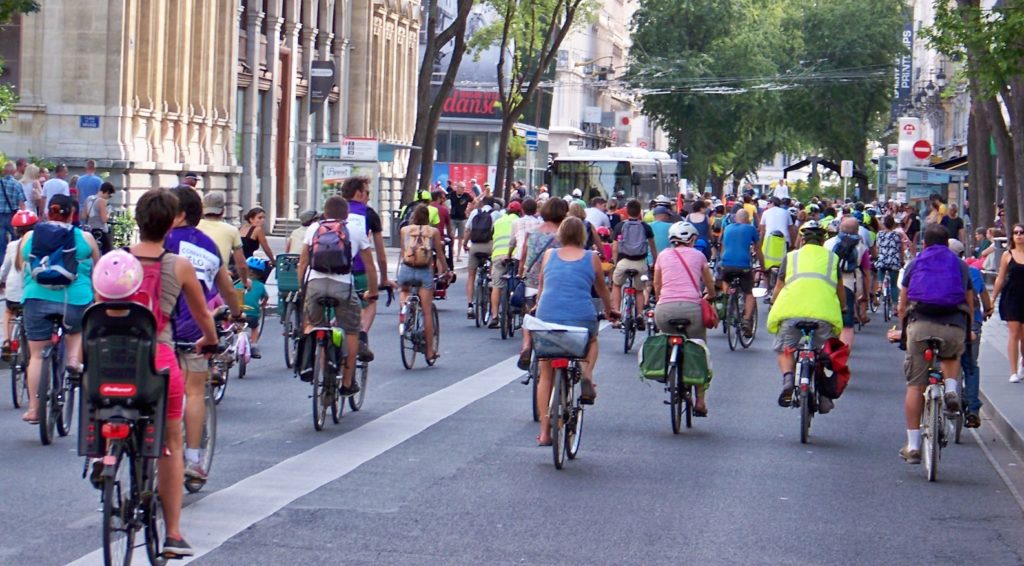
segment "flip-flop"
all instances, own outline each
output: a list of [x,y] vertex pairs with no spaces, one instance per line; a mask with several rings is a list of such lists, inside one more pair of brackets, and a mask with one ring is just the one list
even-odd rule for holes
[[694,406],[693,413],[695,417],[707,417],[708,413],[708,411],[706,407],[703,409],[699,409],[695,407]]
[[547,447],[552,446],[552,441],[547,441],[549,442],[543,443],[540,441],[540,437],[539,434],[536,438],[538,447]]
[[31,425],[35,425],[39,424],[40,421],[39,421],[38,417],[30,418],[23,414],[22,419],[23,421]]

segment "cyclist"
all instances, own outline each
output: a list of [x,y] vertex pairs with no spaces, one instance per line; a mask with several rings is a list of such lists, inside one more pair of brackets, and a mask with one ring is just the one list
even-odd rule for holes
[[226,194],[222,191],[215,190],[209,192],[204,196],[202,201],[204,218],[197,225],[198,230],[210,237],[217,244],[223,266],[235,266],[238,276],[246,287],[248,287],[248,275],[242,248],[241,234],[235,227],[224,221],[224,217],[226,206]]
[[[967,405],[964,426],[968,428],[978,428],[981,424],[979,415],[982,404],[979,397],[980,371],[978,364],[982,328],[984,320],[992,314],[993,306],[980,269],[968,265],[972,288],[976,299],[971,329],[970,352],[965,351],[961,359],[963,378],[963,389],[964,399]],[[949,239],[949,248],[963,260],[965,252],[965,247],[959,240]]]
[[467,318],[471,320],[475,318],[474,306],[472,301],[477,269],[483,265],[483,260],[477,256],[491,255],[493,248],[493,229],[495,221],[500,217],[501,212],[494,210],[495,200],[491,197],[482,197],[481,206],[475,209],[470,213],[468,222],[469,228],[466,232],[460,244],[461,248],[468,253],[466,290],[466,294],[468,303]]
[[24,276],[23,271],[15,267],[17,253],[22,239],[33,230],[38,218],[36,214],[28,210],[19,210],[12,216],[12,225],[16,233],[17,238],[8,243],[2,265],[0,269],[0,289],[5,295],[5,339],[2,346],[2,353],[5,360],[13,353],[11,347],[13,318],[21,313],[23,296]]
[[429,221],[429,211],[421,204],[412,210],[409,224],[400,230],[400,263],[396,279],[401,288],[400,301],[403,307],[412,285],[419,285],[418,294],[420,301],[424,323],[424,337],[426,345],[425,359],[432,361],[439,357],[439,353],[433,351],[434,343],[433,336],[435,331],[431,312],[433,304],[434,271],[433,267],[435,252],[441,275],[448,275],[449,269],[444,254],[440,231],[428,225]]
[[852,349],[855,335],[854,326],[856,317],[860,317],[862,321],[867,317],[860,312],[861,307],[866,306],[868,293],[871,286],[871,269],[869,249],[859,235],[860,224],[855,217],[846,216],[839,223],[839,234],[825,242],[824,246],[839,257],[839,264],[846,293],[843,327],[840,339]]
[[[567,216],[569,206],[564,200],[556,198],[548,198],[541,209],[541,217],[543,221],[528,237],[525,245],[521,246],[519,268],[519,277],[525,279],[527,303],[525,310],[530,311],[535,304],[535,299],[540,283],[540,263],[544,253],[549,249],[561,246],[557,238],[559,227]],[[529,370],[531,358],[531,344],[529,331],[524,328],[522,345],[517,367],[524,371]]]
[[754,283],[752,268],[752,257],[754,257],[763,265],[764,259],[760,246],[758,246],[759,238],[758,230],[750,223],[750,217],[746,210],[740,210],[735,215],[735,222],[726,227],[723,233],[723,242],[720,279],[723,283],[723,287],[728,290],[730,282],[735,278],[739,278],[740,287],[745,296],[744,309],[743,331],[748,337],[753,333],[752,322],[753,313],[756,306],[756,300],[752,294]]
[[[320,299],[330,298],[337,301],[334,323],[350,337],[357,336],[360,329],[360,305],[351,272],[354,253],[360,255],[365,265],[372,264],[370,244],[363,230],[347,229],[346,222],[349,211],[348,201],[338,195],[328,198],[324,205],[323,220],[309,226],[297,270],[304,287],[304,334],[300,342],[298,364],[300,377],[305,381],[312,381],[312,353],[314,342],[310,337],[313,328],[326,325],[326,308],[319,303]],[[347,352],[340,391],[342,396],[350,396],[359,392],[359,385],[354,380],[359,340],[345,340]],[[368,289],[363,298],[369,303],[378,299],[377,275],[372,269],[367,271]]]
[[513,233],[514,223],[519,220],[523,213],[520,201],[512,200],[506,208],[506,213],[493,222],[492,239],[491,266],[490,319],[488,328],[493,329],[499,328],[501,323],[498,316],[500,298],[506,286],[506,281],[502,277],[508,272],[512,250],[511,241]]
[[[251,257],[246,261],[250,276],[250,287],[244,290],[243,298],[245,319],[249,332],[250,358],[261,359],[261,354],[258,344],[261,334],[260,325],[263,311],[269,298],[266,288],[265,282],[270,273],[272,266],[268,260],[256,257]],[[235,287],[239,290],[243,290],[242,283],[238,282]]]
[[[231,291],[232,283],[229,272],[222,262],[217,246],[211,238],[197,228],[202,216],[203,206],[198,192],[190,186],[180,185],[170,191],[177,199],[179,209],[173,227],[164,240],[164,246],[167,251],[189,261],[204,292],[204,298],[208,306],[222,301],[227,303],[231,313],[237,320],[241,315],[241,309],[237,295]],[[178,356],[178,365],[184,372],[186,396],[195,402],[188,403],[185,416],[186,436],[185,458],[186,462],[185,473],[188,477],[202,481],[207,480],[207,472],[202,468],[200,449],[203,423],[205,419],[205,405],[203,401],[206,383],[210,376],[208,361],[204,355],[182,351]],[[174,339],[183,342],[197,342],[203,335],[203,329],[193,316],[184,297],[179,297],[173,318]],[[220,289],[224,291],[223,296],[219,294]]]
[[539,209],[537,201],[531,198],[527,198],[522,203],[522,216],[514,222],[513,227],[509,250],[509,257],[519,258],[520,252],[526,245],[530,234],[533,232],[544,222],[538,213]]
[[[808,221],[799,229],[803,244],[799,249],[787,253],[780,267],[780,276],[773,291],[772,308],[769,313],[767,324],[768,331],[776,335],[773,347],[777,354],[778,366],[783,375],[783,386],[777,402],[783,407],[791,406],[795,380],[795,363],[793,352],[802,338],[801,331],[795,326],[800,322],[807,321],[819,323],[812,340],[812,347],[816,349],[822,347],[827,339],[840,333],[843,327],[843,315],[846,293],[839,271],[839,257],[823,245],[826,232],[817,221]],[[818,409],[823,415],[831,410],[833,401],[822,396]]]
[[909,464],[920,464],[921,435],[919,428],[924,406],[924,392],[928,384],[928,364],[924,357],[928,338],[939,338],[938,354],[945,385],[945,406],[950,411],[959,411],[960,403],[957,381],[960,371],[960,358],[965,350],[965,339],[969,332],[968,322],[974,311],[974,296],[968,267],[948,246],[949,234],[945,227],[937,222],[924,226],[924,248],[918,256],[907,264],[903,275],[898,312],[904,322],[906,337],[906,358],[904,365],[907,382],[905,401],[907,444],[900,449],[900,456]]
[[[686,221],[693,225],[697,230],[699,235],[699,239],[703,240],[708,244],[711,242],[711,219],[706,213],[706,203],[701,199],[697,199],[692,203],[690,212],[686,217]],[[710,260],[711,254],[711,246],[707,245],[706,249],[702,251],[706,259]],[[659,253],[664,248],[659,248]]]
[[[715,298],[714,279],[705,256],[694,247],[699,237],[699,231],[692,223],[683,221],[672,225],[668,233],[671,247],[660,252],[655,262],[653,288],[658,300],[655,310],[655,321],[658,327],[663,330],[672,328],[668,321],[685,318],[691,321],[686,336],[692,339],[706,340],[706,329],[703,324],[701,302],[703,292],[699,282],[703,282],[710,301]],[[701,417],[708,416],[703,387],[698,387],[696,400],[693,410],[695,416]]]
[[[589,331],[590,339],[586,360],[582,363],[581,404],[593,404],[597,395],[593,378],[598,352],[598,319],[590,295],[591,287],[595,288],[603,304],[604,313],[609,320],[618,319],[618,312],[612,309],[608,290],[604,283],[602,269],[597,254],[584,249],[586,238],[586,230],[583,221],[575,217],[567,217],[558,228],[557,237],[562,244],[562,248],[546,250],[542,256],[536,316],[545,322],[585,328]],[[550,361],[543,361],[540,365],[540,377],[537,390],[537,402],[539,407],[546,406],[551,394],[553,373]],[[551,444],[548,414],[541,410],[539,442],[543,447]]]
[[898,297],[897,274],[903,266],[904,254],[908,247],[905,237],[902,233],[896,230],[896,222],[892,215],[887,215],[882,218],[881,230],[878,234],[876,240],[878,248],[878,255],[874,262],[874,266],[879,283],[876,287],[880,287],[886,275],[890,275],[890,284],[889,295],[895,303]]
[[[384,247],[382,222],[378,213],[369,204],[370,178],[363,176],[347,178],[341,189],[341,196],[349,201],[349,226],[354,227],[360,223],[364,224],[366,237],[370,240],[373,253],[376,254],[378,274],[378,288],[389,288],[387,255]],[[377,314],[377,303],[362,302],[361,329],[359,333],[359,360],[367,362],[374,360],[374,355],[368,344],[368,335]],[[372,264],[364,264],[359,254],[353,256],[353,277],[356,287],[356,291],[365,293],[368,288],[367,270],[372,270]]]
[[[449,193],[448,198],[451,204],[451,219],[454,227],[453,238],[453,242],[457,241],[461,241],[465,238],[467,219],[468,221],[468,211],[475,203],[475,198],[472,192],[466,192],[466,187],[465,182],[457,182],[453,191]],[[462,250],[462,246],[455,246],[455,261],[457,262],[461,259]]]
[[[626,208],[628,216],[627,220],[617,225],[613,234],[613,253],[617,259],[612,278],[613,285],[612,292],[613,309],[619,311],[621,287],[626,283],[626,270],[634,270],[641,274],[646,274],[648,270],[647,260],[649,251],[656,249],[653,230],[641,220],[641,203],[633,198],[627,204]],[[639,295],[637,304],[642,305],[647,303],[646,290],[642,286],[637,288]],[[637,320],[637,328],[641,331],[645,329],[644,319],[640,316]],[[619,327],[621,323],[615,322],[615,328]]]
[[299,216],[300,226],[293,230],[286,240],[285,249],[285,253],[297,254],[301,252],[304,237],[309,225],[313,223],[318,218],[318,213],[314,210],[308,210],[303,212]]
[[[99,257],[98,247],[92,235],[70,224],[75,207],[74,200],[69,195],[57,194],[51,198],[48,207],[48,221],[38,223],[33,231],[21,239],[21,245],[15,260],[15,269],[26,272],[23,291],[24,326],[29,343],[30,357],[27,372],[29,396],[29,407],[21,419],[32,424],[38,423],[38,410],[39,400],[36,395],[41,377],[43,349],[50,344],[52,325],[47,316],[62,315],[65,329],[65,359],[67,367],[76,375],[81,372],[82,346],[82,315],[93,299],[91,276],[93,264]],[[70,258],[62,252],[72,245],[75,253]]]

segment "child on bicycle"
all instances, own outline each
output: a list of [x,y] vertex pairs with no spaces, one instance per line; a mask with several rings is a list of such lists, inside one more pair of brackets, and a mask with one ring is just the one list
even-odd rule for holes
[[[250,288],[244,292],[244,304],[243,311],[250,334],[249,338],[250,346],[250,356],[255,359],[262,358],[257,343],[260,337],[262,315],[269,296],[266,290],[265,282],[270,272],[271,267],[268,261],[254,256],[249,258],[246,262],[250,275]],[[235,288],[239,290],[243,289],[242,281],[235,284]]]
[[6,306],[4,319],[5,327],[5,339],[2,345],[2,358],[7,361],[11,360],[13,354],[11,345],[12,319],[21,313],[23,289],[23,270],[16,268],[15,263],[18,248],[24,235],[32,231],[38,219],[36,214],[27,210],[21,210],[13,215],[12,224],[19,238],[8,243],[2,265],[0,269],[0,289],[5,295]]

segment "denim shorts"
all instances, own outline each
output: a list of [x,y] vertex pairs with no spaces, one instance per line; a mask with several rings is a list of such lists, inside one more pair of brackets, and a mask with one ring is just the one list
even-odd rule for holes
[[67,334],[82,333],[82,321],[84,313],[89,305],[73,305],[38,299],[25,299],[24,304],[23,317],[27,338],[31,341],[40,341],[49,340],[52,334],[52,322],[46,318],[51,315],[62,315]]
[[396,279],[398,284],[403,286],[410,285],[418,285],[424,289],[433,289],[434,285],[433,269],[429,266],[425,267],[412,267],[403,263],[399,265],[398,271]]

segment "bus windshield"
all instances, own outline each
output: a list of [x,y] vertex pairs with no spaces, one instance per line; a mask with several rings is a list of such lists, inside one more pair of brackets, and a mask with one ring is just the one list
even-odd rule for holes
[[631,173],[629,163],[625,161],[555,161],[554,166],[554,175],[552,180],[551,195],[556,196],[563,196],[571,193],[573,189],[580,188],[584,194],[584,201],[596,196],[608,198],[614,195],[616,191],[625,190],[630,187],[630,177]]

